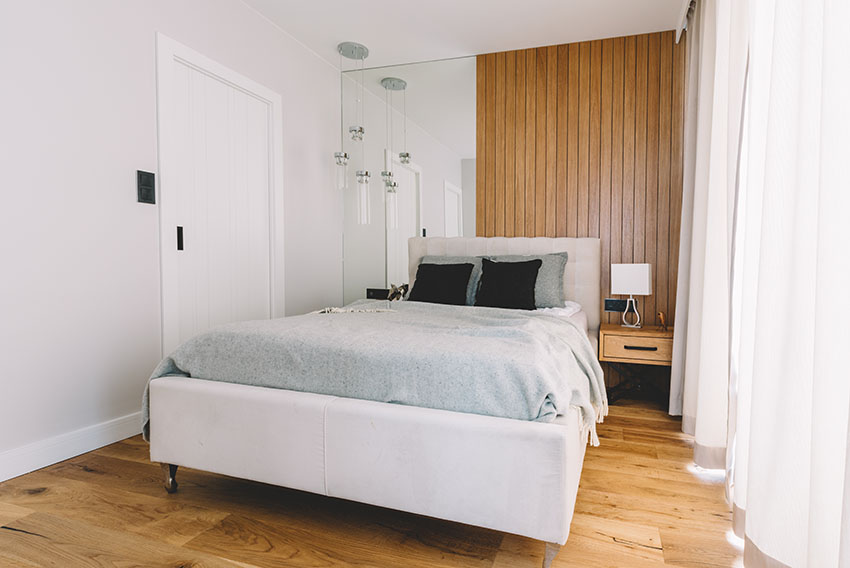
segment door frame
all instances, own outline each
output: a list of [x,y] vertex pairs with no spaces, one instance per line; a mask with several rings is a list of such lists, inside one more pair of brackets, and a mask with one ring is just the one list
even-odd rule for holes
[[158,181],[156,185],[159,225],[160,268],[161,346],[163,358],[170,345],[175,345],[179,336],[176,318],[165,317],[178,306],[178,289],[165,289],[165,275],[177,276],[177,259],[175,254],[166,254],[175,246],[173,229],[176,224],[176,209],[168,198],[170,172],[167,165],[173,149],[174,136],[171,129],[175,123],[172,92],[174,88],[173,64],[180,63],[255,98],[269,106],[268,142],[269,164],[269,293],[270,318],[285,313],[285,297],[282,290],[278,292],[276,282],[284,283],[284,236],[282,219],[284,215],[282,98],[278,93],[228,68],[157,31],[156,36],[156,89]]
[[463,193],[461,188],[454,184],[444,179],[444,206],[443,210],[444,216],[444,232],[446,227],[446,223],[445,212],[446,208],[445,197],[448,192],[457,195],[458,211],[458,221],[457,232],[460,237],[464,236],[463,225]]

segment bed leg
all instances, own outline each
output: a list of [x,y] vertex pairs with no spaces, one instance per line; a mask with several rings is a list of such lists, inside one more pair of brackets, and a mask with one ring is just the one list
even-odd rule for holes
[[561,547],[560,545],[552,543],[546,542],[545,545],[544,559],[542,564],[543,568],[550,568],[553,562]]
[[178,467],[177,465],[162,463],[161,467],[165,477],[164,487],[168,493],[173,493],[177,491],[178,485],[176,478],[176,474]]

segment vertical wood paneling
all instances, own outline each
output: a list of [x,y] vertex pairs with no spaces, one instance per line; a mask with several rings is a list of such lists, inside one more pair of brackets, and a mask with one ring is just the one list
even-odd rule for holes
[[635,150],[636,138],[635,127],[636,63],[636,35],[626,38],[624,74],[624,110],[623,143],[622,231],[621,263],[633,263],[634,252],[633,243],[634,210],[635,162]]
[[579,114],[579,81],[580,59],[580,48],[578,43],[568,44],[569,50],[568,55],[569,59],[568,76],[568,95],[567,176],[567,236],[575,238],[578,234],[577,226],[578,212],[578,182]]
[[[612,123],[611,196],[610,245],[610,263],[621,263],[623,192],[623,131],[624,111],[623,96],[624,48],[625,42],[624,38],[615,38],[614,43],[613,56],[612,103]],[[602,283],[605,297],[610,292],[610,265],[607,269],[609,273],[609,281]],[[604,318],[610,323],[615,319],[613,314],[606,313]]]
[[547,55],[547,111],[546,170],[545,207],[545,235],[551,237],[556,236],[556,202],[555,193],[556,189],[557,127],[557,46],[546,47]]
[[525,143],[526,121],[526,57],[524,51],[518,51],[516,55],[516,118],[515,141],[515,160],[516,164],[515,175],[516,180],[515,195],[515,220],[514,224],[515,236],[525,236],[525,156],[526,148]]
[[537,65],[535,49],[527,49],[526,54],[526,157],[525,161],[526,179],[525,191],[526,199],[525,236],[536,236],[535,228],[536,190],[535,186],[536,174],[536,130],[537,118],[536,95],[536,73]]
[[601,126],[601,86],[602,64],[602,41],[598,40],[591,43],[589,107],[590,107],[589,132],[589,161],[588,184],[588,236],[599,237],[600,211],[600,190]]
[[568,45],[560,45],[557,49],[557,157],[556,184],[556,236],[567,236],[567,181],[568,107]]
[[641,35],[637,37],[636,54],[635,87],[635,141],[633,227],[633,262],[642,264],[645,260],[645,220],[647,152],[647,57],[648,35]]
[[516,80],[516,52],[507,52],[505,58],[505,184],[504,236],[515,237],[514,225],[515,211],[515,134],[516,98],[515,86]]
[[602,275],[601,282],[603,289],[609,289],[610,272],[611,219],[612,137],[613,85],[613,54],[614,40],[605,40],[602,45],[601,94],[600,103],[601,115],[599,171],[600,181],[599,204],[599,229],[598,233],[601,240]]
[[582,42],[580,46],[579,81],[579,107],[578,160],[578,195],[577,212],[578,216],[577,229],[578,235],[589,235],[588,231],[589,201],[589,154],[590,104],[590,62],[591,46],[590,42]]
[[[496,54],[489,54],[484,56],[486,62],[485,97],[485,129],[488,134],[484,142],[486,156],[493,156],[491,160],[485,160],[485,179],[482,180],[485,193],[484,200],[486,205],[485,218],[485,234],[490,235],[495,234],[495,212],[496,206],[495,202],[496,164],[495,154],[497,137],[495,132],[496,116],[496,106],[495,102],[496,84],[495,70],[496,66]],[[477,185],[481,182],[476,181]]]
[[494,234],[504,235],[505,219],[505,53],[496,53],[495,72],[495,183],[495,207]]
[[536,50],[536,84],[537,126],[536,151],[535,216],[534,235],[545,236],[546,208],[545,190],[546,186],[547,152],[546,148],[547,136],[547,51],[544,47]]
[[[654,324],[656,317],[657,281],[662,272],[656,264],[657,248],[657,219],[659,164],[659,118],[660,42],[661,34],[651,34],[648,38],[647,65],[647,115],[645,224],[644,234],[645,246],[644,261],[650,264],[656,277],[656,284],[653,288],[653,294],[642,299],[644,305],[643,318],[647,324]],[[666,278],[666,265],[663,274]]]
[[[476,71],[477,98],[477,233],[486,236],[600,236],[602,247],[602,296],[610,296],[610,263],[650,262],[653,266],[653,295],[641,300],[645,322],[654,323],[656,310],[666,311],[670,322],[674,317],[683,175],[682,154],[683,147],[686,58],[686,43],[674,44],[672,32],[657,33],[478,56]],[[602,321],[617,321],[620,316],[606,314]]]
[[657,235],[657,252],[655,264],[653,268],[657,268],[655,297],[658,310],[667,311],[669,288],[669,243],[670,209],[672,113],[665,109],[672,109],[672,63],[674,41],[673,32],[667,32],[662,35],[659,59],[660,71],[659,109],[658,174],[658,200],[656,221]]
[[[485,99],[486,89],[486,56],[476,58],[476,104],[478,111],[476,115],[476,147],[479,153],[486,149],[485,142],[487,138],[485,115],[486,103]],[[486,182],[485,165],[489,161],[479,158],[476,162],[476,178],[477,182],[476,197],[476,234],[481,235],[486,234],[485,224],[486,206],[483,189]]]

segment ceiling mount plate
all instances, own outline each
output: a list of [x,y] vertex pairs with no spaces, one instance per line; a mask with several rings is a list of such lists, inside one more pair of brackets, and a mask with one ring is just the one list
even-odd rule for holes
[[407,82],[402,79],[394,77],[386,77],[381,80],[381,84],[385,89],[389,90],[398,91],[405,90],[407,86]]
[[356,60],[363,60],[367,58],[369,54],[368,48],[364,45],[354,42],[343,42],[337,45],[338,52],[343,56],[349,59]]

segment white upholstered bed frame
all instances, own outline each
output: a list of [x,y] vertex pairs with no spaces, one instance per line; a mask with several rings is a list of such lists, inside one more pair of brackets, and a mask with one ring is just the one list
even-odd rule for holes
[[[548,424],[181,377],[161,377],[150,382],[150,458],[163,464],[168,491],[176,490],[176,466],[184,466],[517,534],[547,542],[543,566],[548,565],[568,536],[586,445],[575,408]],[[582,305],[588,317],[589,335],[595,340],[600,318],[600,247],[598,239],[548,238],[438,238],[410,238],[411,283],[420,258],[425,255],[535,254],[568,251],[565,294]]]

